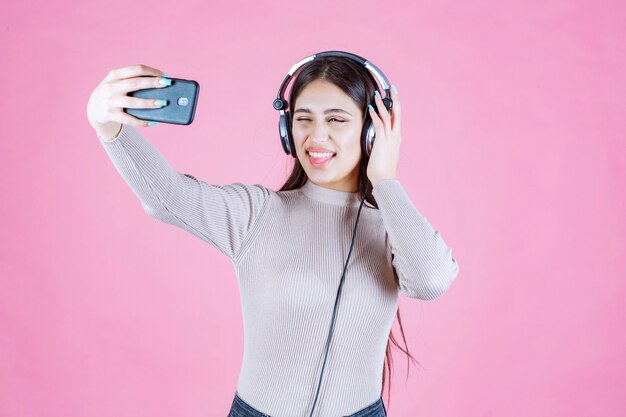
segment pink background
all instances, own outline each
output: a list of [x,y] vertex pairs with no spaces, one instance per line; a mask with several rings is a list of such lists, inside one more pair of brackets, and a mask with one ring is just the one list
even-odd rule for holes
[[[403,144],[398,177],[418,208],[440,232],[461,266],[457,280],[444,296],[429,302],[400,297],[401,312],[410,350],[424,368],[412,366],[407,380],[405,355],[395,348],[390,416],[466,417],[623,416],[626,412],[625,216],[626,132],[626,8],[621,1],[426,1],[395,3],[378,1],[254,2],[158,2],[117,0],[104,2],[9,2],[3,5],[1,45],[2,179],[0,270],[0,416],[175,416],[179,417],[226,416],[234,396],[244,343],[236,275],[228,258],[190,234],[149,217],[107,157],[85,116],[89,94],[111,69],[143,62],[174,77],[196,79],[201,87],[195,122],[189,126],[159,125],[141,130],[177,169],[212,183],[259,182],[277,190],[286,178],[291,162],[278,143],[277,113],[270,105],[287,70],[303,57],[324,50],[347,50],[371,60],[397,85],[403,108]],[[401,341],[397,320],[393,332]]]

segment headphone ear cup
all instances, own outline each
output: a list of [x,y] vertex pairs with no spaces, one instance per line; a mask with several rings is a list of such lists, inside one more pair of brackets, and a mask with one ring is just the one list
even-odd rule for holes
[[281,114],[279,120],[279,131],[282,148],[287,155],[291,155],[294,148],[292,147],[291,130],[290,116],[288,111],[285,111],[284,114]]
[[289,154],[293,156],[291,157],[297,158],[297,155],[295,145],[292,134],[292,126],[290,114],[287,110],[286,112],[287,128],[287,139],[289,147]]
[[369,157],[374,143],[375,137],[375,128],[372,122],[370,117],[368,116],[364,126],[363,133],[361,140],[361,146],[363,154]]

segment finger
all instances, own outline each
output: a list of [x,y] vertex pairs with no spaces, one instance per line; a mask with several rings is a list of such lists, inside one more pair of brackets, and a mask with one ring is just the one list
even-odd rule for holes
[[168,100],[163,100],[167,103],[161,104],[156,104],[157,99],[149,98],[142,98],[127,96],[117,96],[114,98],[112,98],[110,102],[112,107],[127,108],[161,108],[169,104]]
[[164,77],[155,77],[152,76],[148,77],[138,77],[127,79],[115,81],[111,83],[113,91],[116,93],[125,94],[129,92],[143,89],[152,88],[156,88],[167,87],[167,84],[161,84],[160,81]]
[[395,130],[400,128],[401,120],[401,105],[397,93],[394,93],[392,88],[391,90],[391,97],[393,104],[391,111],[392,119],[392,130],[396,131]]
[[373,124],[375,129],[376,139],[377,140],[381,139],[385,137],[385,128],[383,122],[377,114],[371,105],[368,105],[368,107],[372,121]]
[[106,78],[107,81],[119,80],[141,76],[162,76],[163,72],[157,69],[146,65],[141,64],[137,64],[114,69],[110,71]]
[[375,94],[375,102],[377,106],[379,115],[384,124],[384,128],[386,133],[386,137],[390,137],[391,131],[391,118],[389,113],[384,104],[379,96]]
[[116,109],[118,110],[113,111],[111,115],[111,120],[124,124],[134,126],[147,127],[149,122],[149,121],[137,118],[127,113],[120,109]]

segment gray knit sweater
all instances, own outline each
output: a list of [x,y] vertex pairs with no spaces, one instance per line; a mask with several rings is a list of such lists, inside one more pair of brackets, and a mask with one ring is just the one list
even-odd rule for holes
[[[307,417],[315,397],[336,295],[350,243],[360,201],[357,194],[324,188],[309,181],[299,189],[277,192],[258,184],[211,185],[173,169],[159,151],[132,126],[124,124],[117,137],[101,143],[119,173],[139,199],[146,213],[158,220],[184,229],[217,249],[231,259],[237,275],[244,329],[244,350],[237,388],[239,396],[258,410],[273,417]],[[414,206],[398,179],[387,179],[379,182],[372,191],[380,209],[363,206],[352,253],[346,272],[331,343],[315,413],[316,417],[334,417],[348,415],[376,401],[381,395],[383,366],[388,339],[401,294],[414,299],[431,300],[445,293],[459,272],[458,264],[440,234]]]

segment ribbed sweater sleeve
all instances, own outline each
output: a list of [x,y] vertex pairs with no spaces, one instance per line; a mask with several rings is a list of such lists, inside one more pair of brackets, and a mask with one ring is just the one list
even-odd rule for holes
[[446,244],[439,231],[433,228],[427,220],[415,207],[398,179],[385,179],[377,183],[374,187],[372,193],[378,205],[391,247],[392,257],[392,264],[398,277],[400,291],[408,297],[426,300],[432,300],[443,294],[449,287],[458,274],[459,268],[458,264],[452,256],[452,249]]
[[100,139],[101,143],[116,169],[140,201],[146,213],[158,220],[184,229],[213,246],[232,259],[237,256],[238,252],[268,200],[270,191],[260,184],[251,185],[239,183],[227,185],[210,185],[190,175],[177,172],[168,162],[159,151],[132,126],[124,124],[118,136],[108,141]]

